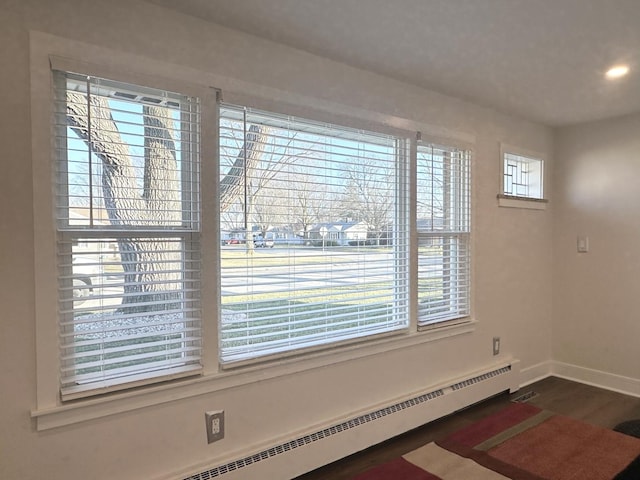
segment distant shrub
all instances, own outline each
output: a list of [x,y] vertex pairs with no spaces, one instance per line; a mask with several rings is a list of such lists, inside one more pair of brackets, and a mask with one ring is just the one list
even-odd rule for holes
[[339,246],[338,242],[334,240],[325,240],[324,242],[321,240],[313,240],[312,242],[312,246],[317,247],[334,247]]

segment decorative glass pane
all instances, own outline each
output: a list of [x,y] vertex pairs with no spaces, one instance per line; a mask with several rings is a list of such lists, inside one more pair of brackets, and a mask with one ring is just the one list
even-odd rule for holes
[[539,199],[543,199],[543,164],[542,160],[509,153],[504,153],[504,160],[503,191],[504,195]]

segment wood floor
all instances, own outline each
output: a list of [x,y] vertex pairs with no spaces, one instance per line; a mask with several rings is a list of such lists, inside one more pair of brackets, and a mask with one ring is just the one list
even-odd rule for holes
[[535,406],[601,426],[611,428],[623,421],[640,418],[640,398],[633,397],[554,377],[550,377],[525,387],[511,396],[507,393],[497,396],[442,419],[430,423],[385,442],[299,477],[295,480],[346,480],[374,466],[411,451],[427,443],[438,439],[458,429],[499,410],[508,404],[512,399],[526,392],[533,391],[538,394],[527,402]]

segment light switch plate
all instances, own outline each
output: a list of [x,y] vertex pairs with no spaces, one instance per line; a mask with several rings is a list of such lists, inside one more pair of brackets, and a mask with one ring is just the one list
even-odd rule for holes
[[589,250],[589,237],[585,235],[578,235],[577,240],[577,251],[580,253],[587,253]]

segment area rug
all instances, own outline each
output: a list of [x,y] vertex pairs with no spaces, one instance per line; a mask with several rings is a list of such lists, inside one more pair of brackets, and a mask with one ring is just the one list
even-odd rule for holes
[[497,413],[455,432],[442,440],[429,444],[357,476],[352,480],[496,480],[500,479],[533,480],[640,480],[640,439],[543,410],[525,403],[516,403]]

